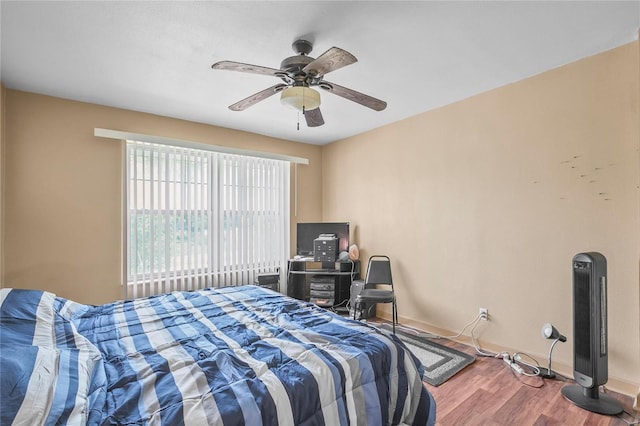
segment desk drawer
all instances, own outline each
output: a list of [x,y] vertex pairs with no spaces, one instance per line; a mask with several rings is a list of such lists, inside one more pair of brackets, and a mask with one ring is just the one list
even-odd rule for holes
[[335,285],[335,283],[321,283],[311,282],[310,286],[311,290],[330,291],[334,291]]
[[311,289],[310,294],[311,298],[334,298],[334,290],[324,291]]
[[330,307],[334,305],[334,299],[332,298],[319,298],[311,297],[310,302],[316,304],[317,306],[324,307]]

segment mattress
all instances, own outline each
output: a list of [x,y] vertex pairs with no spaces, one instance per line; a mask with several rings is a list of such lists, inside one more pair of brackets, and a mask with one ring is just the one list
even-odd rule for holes
[[96,306],[80,304],[43,291],[2,289],[0,293],[0,424],[179,425],[322,425],[435,424],[435,402],[422,383],[422,365],[400,340],[386,332],[255,285],[187,292],[177,292]]

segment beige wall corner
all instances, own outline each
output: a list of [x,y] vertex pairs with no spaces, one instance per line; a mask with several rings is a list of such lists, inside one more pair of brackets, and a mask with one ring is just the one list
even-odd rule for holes
[[[640,386],[640,275],[639,195],[640,163],[640,59],[637,41],[512,84],[323,147],[323,197],[324,219],[339,217],[350,221],[358,230],[358,241],[364,262],[371,253],[391,256],[400,316],[438,328],[457,331],[477,315],[479,306],[490,309],[492,320],[480,333],[481,342],[511,348],[543,358],[549,347],[540,336],[540,326],[550,321],[572,341],[572,285],[571,260],[576,253],[599,250],[608,259],[609,381],[627,383],[627,392]],[[558,364],[573,365],[573,344],[557,345],[553,355]]]
[[[639,398],[640,400],[640,385],[633,401],[633,408],[638,411],[640,411]],[[638,72],[638,78],[640,81],[640,41],[637,45],[639,50],[638,59],[639,57]],[[638,233],[638,243],[640,246],[640,218],[639,216]],[[638,163],[640,166],[640,149],[638,152]],[[638,31],[638,40],[640,40],[640,28]],[[638,359],[640,359],[640,347],[638,350]],[[639,112],[638,120],[640,124],[640,110]],[[639,263],[639,269],[640,267],[640,259],[638,259]],[[640,298],[638,302],[640,306]],[[640,97],[640,91],[638,96]],[[640,180],[639,185],[640,187]],[[640,199],[639,202],[640,204]],[[640,329],[639,332],[640,334]],[[639,89],[640,90],[640,86]]]

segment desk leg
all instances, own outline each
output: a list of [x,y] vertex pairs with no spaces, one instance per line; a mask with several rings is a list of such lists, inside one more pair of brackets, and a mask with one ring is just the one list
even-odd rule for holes
[[[310,292],[309,285],[307,281],[307,276],[303,274],[296,274],[288,273],[287,291],[287,295],[296,299],[308,301],[310,297]],[[305,262],[289,262],[289,271],[306,271],[306,266]]]

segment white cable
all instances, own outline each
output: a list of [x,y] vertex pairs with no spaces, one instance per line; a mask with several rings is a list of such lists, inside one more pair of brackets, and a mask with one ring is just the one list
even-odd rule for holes
[[[441,336],[429,333],[419,333],[420,337],[425,337],[424,334],[428,337],[436,339],[443,338],[447,338],[448,339],[460,337],[469,326],[471,326],[470,335],[472,344],[477,353],[481,356],[499,358],[505,359],[505,361],[516,376],[519,374],[530,377],[536,377],[540,375],[541,368],[539,364],[536,365],[526,362],[521,359],[520,354],[525,355],[535,361],[536,360],[526,353],[516,352],[512,358],[507,351],[498,353],[485,351],[480,348],[474,333],[477,326],[480,322],[482,318],[481,313],[470,322],[464,326],[458,334],[450,336]],[[528,373],[517,363],[520,363],[526,366],[532,370],[532,373]]]
[[457,338],[463,335],[464,331],[470,326],[472,327],[470,334],[472,340],[472,344],[477,353],[482,356],[495,357],[499,355],[495,353],[488,353],[483,351],[479,346],[476,341],[474,333],[475,329],[482,319],[482,315],[478,314],[473,320],[465,325],[458,334],[449,336],[442,336],[429,333],[425,333],[431,338],[438,339],[443,338],[450,339]]
[[475,329],[482,319],[482,315],[478,314],[473,320],[465,325],[458,334],[449,336],[442,336],[429,333],[428,337],[436,339],[445,338],[450,339],[457,338],[463,335],[464,331],[470,326],[472,327],[470,334],[472,340],[472,344],[477,353],[482,356],[492,357],[496,357],[500,354],[484,352],[479,346],[476,341],[474,333]]
[[[635,426],[640,425],[640,419],[630,412],[626,410],[622,410],[624,412],[617,416],[629,426]],[[632,418],[629,420],[623,417],[626,415]]]
[[[526,376],[533,377],[539,376],[541,372],[541,368],[542,368],[539,364],[533,357],[528,354],[521,352],[516,352],[513,357],[514,361],[523,365],[531,369],[532,373],[528,373],[524,371],[522,374]],[[535,362],[535,364],[527,362],[521,359],[521,354],[526,356]]]
[[481,319],[481,315],[479,314],[476,318],[464,326],[460,332],[456,335],[450,336],[436,336],[439,338],[446,338],[448,339],[460,337],[467,328],[473,324],[475,329],[475,327],[480,319]]
[[[471,330],[470,333],[472,344],[479,355],[489,357],[497,357],[499,354],[491,352],[484,352],[479,346],[476,340],[474,333],[477,324],[477,322]],[[478,318],[482,317],[478,314]]]

